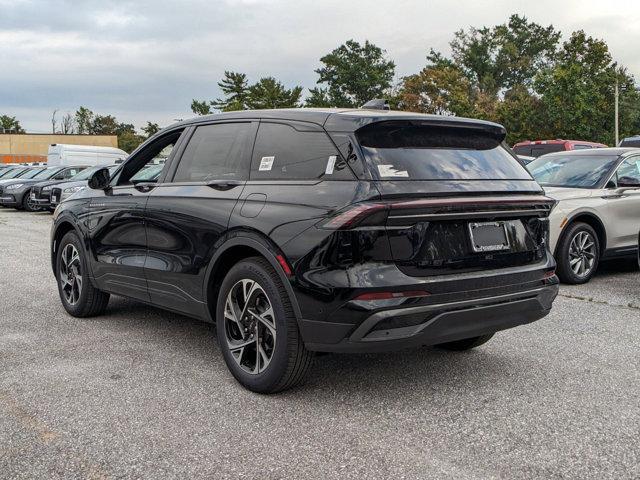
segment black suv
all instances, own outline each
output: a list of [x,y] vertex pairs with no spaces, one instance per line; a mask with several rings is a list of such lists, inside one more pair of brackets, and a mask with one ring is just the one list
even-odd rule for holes
[[[124,296],[215,323],[221,351],[231,372],[245,387],[258,392],[277,392],[299,383],[311,363],[312,352],[368,352],[435,344],[451,350],[465,350],[484,343],[497,331],[534,321],[548,314],[558,290],[555,263],[547,248],[548,215],[554,204],[504,144],[505,130],[501,125],[475,120],[375,110],[288,110],[235,112],[201,117],[170,126],[141,145],[112,176],[103,168],[91,176],[88,187],[61,204],[55,212],[50,255],[62,302],[68,313],[82,318],[104,312],[111,294]],[[134,177],[143,167],[165,162],[157,181],[138,181]]]

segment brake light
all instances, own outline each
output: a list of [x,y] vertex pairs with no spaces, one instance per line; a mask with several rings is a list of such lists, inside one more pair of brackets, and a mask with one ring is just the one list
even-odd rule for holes
[[322,228],[333,229],[347,229],[352,228],[359,224],[366,218],[374,214],[389,209],[388,205],[377,203],[362,203],[353,206],[333,217],[321,225]]
[[361,294],[357,296],[354,300],[366,301],[377,300],[383,300],[401,298],[407,298],[422,297],[429,296],[430,292],[419,290],[417,291],[387,292],[370,292]]

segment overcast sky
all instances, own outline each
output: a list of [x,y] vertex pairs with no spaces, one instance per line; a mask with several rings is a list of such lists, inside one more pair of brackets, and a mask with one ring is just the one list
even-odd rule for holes
[[81,104],[100,114],[113,114],[120,120],[142,126],[148,119],[166,126],[176,118],[191,118],[190,105],[192,98],[211,99],[219,95],[217,84],[225,69],[246,72],[252,82],[262,76],[273,75],[289,86],[314,87],[320,57],[350,38],[362,42],[367,39],[383,48],[396,63],[398,77],[418,71],[425,63],[425,57],[430,48],[449,53],[448,44],[455,30],[472,26],[489,26],[505,22],[511,13],[518,13],[544,25],[552,24],[567,37],[574,30],[583,29],[590,35],[606,40],[614,57],[640,80],[640,2],[631,0],[530,1],[432,0],[202,0],[165,2],[148,0],[124,1],[93,0],[59,1],[0,0],[0,113],[17,117],[28,131],[49,132],[52,110],[73,111]]

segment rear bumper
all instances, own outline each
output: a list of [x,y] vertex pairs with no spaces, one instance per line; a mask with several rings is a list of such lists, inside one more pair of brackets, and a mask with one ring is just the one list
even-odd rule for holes
[[[533,322],[547,315],[558,292],[557,279],[550,284],[519,292],[467,300],[377,311],[369,316],[357,326],[320,321],[302,320],[301,326],[307,349],[317,351],[342,352],[371,352],[395,350],[426,345],[431,345],[483,335]],[[396,328],[379,328],[390,324],[389,319],[398,320],[395,324],[404,325]]]

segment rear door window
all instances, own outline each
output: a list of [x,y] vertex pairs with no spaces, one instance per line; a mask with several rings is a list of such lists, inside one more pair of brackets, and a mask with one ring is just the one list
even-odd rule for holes
[[501,144],[502,138],[478,128],[463,128],[452,126],[415,125],[401,122],[385,122],[381,124],[375,124],[362,128],[356,133],[364,154],[373,171],[373,175],[383,181],[388,180],[398,181],[407,180],[532,180],[531,176],[519,161],[514,158]]
[[349,167],[340,154],[333,143],[324,131],[308,131],[300,129],[288,124],[262,122],[259,128],[254,148],[251,169],[251,180],[352,180],[354,176]]
[[217,179],[246,179],[247,164],[242,160],[247,157],[247,151],[249,147],[248,137],[251,130],[251,122],[208,125],[197,127],[188,144],[182,156],[174,177],[174,182],[184,182],[205,181]]
[[55,175],[56,178],[60,177],[61,180],[71,178],[79,174],[84,168],[85,167],[71,167],[60,172]]
[[531,152],[531,156],[536,157],[549,153],[564,151],[566,150],[564,144],[537,144],[532,147]]
[[514,146],[513,150],[517,155],[530,156],[531,156],[531,151],[532,147],[529,145],[523,145],[521,146]]

